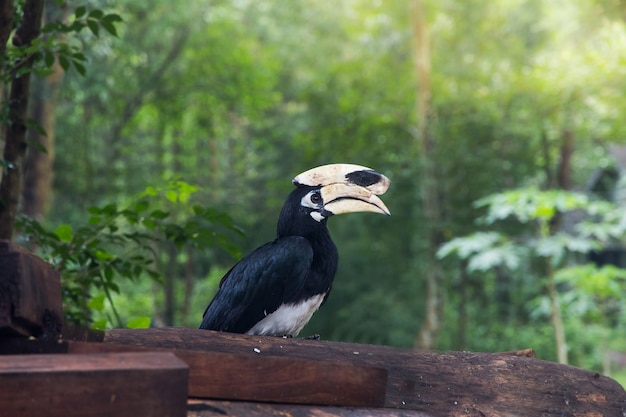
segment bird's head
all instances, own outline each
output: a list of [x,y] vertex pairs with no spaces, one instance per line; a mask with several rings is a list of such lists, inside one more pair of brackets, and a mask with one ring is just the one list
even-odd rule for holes
[[349,164],[331,164],[314,168],[300,174],[292,180],[296,188],[289,196],[282,209],[278,227],[279,235],[293,234],[306,235],[307,230],[316,229],[318,224],[324,224],[329,217],[333,215],[357,212],[372,212],[381,214],[390,215],[389,210],[377,195],[383,194],[389,187],[390,182],[387,177],[367,167]]

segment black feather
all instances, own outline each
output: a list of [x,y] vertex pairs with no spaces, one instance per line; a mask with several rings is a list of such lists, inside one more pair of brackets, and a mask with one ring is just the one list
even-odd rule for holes
[[250,330],[254,325],[283,304],[294,304],[320,294],[328,296],[338,264],[337,250],[331,239],[326,226],[326,218],[320,222],[313,219],[310,214],[313,209],[302,206],[300,202],[310,191],[320,187],[299,187],[290,194],[282,208],[278,223],[276,240],[261,246],[239,261],[222,279],[219,290],[205,311],[200,328],[205,329],[244,333]]
[[232,268],[223,278],[218,292],[205,311],[200,328],[226,331],[238,333],[244,333],[267,315],[273,312],[287,299],[294,299],[302,291],[307,273],[313,258],[313,252],[307,240],[301,237],[290,236],[277,239],[260,247],[245,257]]

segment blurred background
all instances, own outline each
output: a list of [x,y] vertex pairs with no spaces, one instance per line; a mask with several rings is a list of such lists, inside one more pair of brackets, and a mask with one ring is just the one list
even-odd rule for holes
[[[197,326],[223,274],[244,254],[275,237],[276,220],[296,174],[315,166],[339,161],[370,166],[391,178],[391,188],[383,198],[393,215],[387,218],[366,213],[331,218],[328,225],[341,257],[332,294],[301,335],[320,334],[322,339],[442,350],[501,351],[534,348],[539,358],[569,363],[626,380],[626,277],[623,247],[623,174],[626,163],[626,2],[619,0],[402,0],[286,1],[266,0],[206,1],[116,0],[46,5],[46,18],[73,22],[76,7],[96,8],[121,16],[116,37],[83,29],[71,41],[85,52],[84,71],[54,66],[51,76],[33,79],[31,107],[48,135],[40,138],[48,153],[31,147],[28,171],[22,209],[67,242],[85,225],[97,223],[111,206],[141,211],[137,198],[165,194],[164,208],[174,221],[187,224],[191,206],[209,208],[227,230],[203,246],[162,242],[152,246],[154,276],[139,270],[132,280],[114,268],[102,275],[117,284],[109,296],[100,285],[90,285],[88,306],[101,327],[122,325],[135,317],[149,317],[149,325]],[[108,243],[112,257],[128,256],[126,244]]]

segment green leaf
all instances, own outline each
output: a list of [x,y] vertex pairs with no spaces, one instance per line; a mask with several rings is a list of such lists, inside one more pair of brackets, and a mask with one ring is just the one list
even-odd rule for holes
[[75,18],[78,19],[85,15],[87,10],[85,6],[80,6],[76,8],[75,13]]
[[113,269],[110,265],[106,265],[104,268],[104,276],[107,281],[112,281],[114,273]]
[[55,229],[54,234],[58,237],[60,241],[68,243],[72,241],[73,237],[73,230],[71,225],[67,224],[61,224]]
[[114,23],[107,20],[101,20],[100,23],[103,28],[110,34],[113,36],[117,37],[117,30]]
[[70,67],[70,60],[65,55],[61,54],[59,56],[59,63],[63,70],[67,72]]
[[81,31],[85,26],[85,22],[76,20],[70,25],[65,27],[63,31],[67,33],[71,32],[75,32],[77,33]]
[[90,20],[92,19],[86,21],[87,25],[93,34],[97,37],[99,37],[99,31],[100,27],[98,23],[94,20]]
[[178,191],[179,197],[178,197],[181,202],[187,202],[191,195],[195,193],[198,189],[198,187],[196,186],[183,181],[177,181],[176,184]]
[[494,268],[498,266],[503,266],[510,270],[515,270],[519,268],[520,264],[520,259],[513,246],[514,245],[503,245],[505,246],[495,247],[481,252],[470,258],[468,265],[468,271],[486,271]]
[[151,323],[151,318],[149,317],[135,317],[126,323],[126,327],[130,329],[140,329],[149,328]]
[[50,33],[58,31],[64,31],[64,25],[63,25],[58,22],[53,22],[46,24],[41,30],[42,33]]
[[474,254],[485,251],[505,240],[503,236],[496,232],[478,232],[466,237],[455,238],[440,247],[437,253],[437,258],[443,258],[455,252],[461,259],[466,259]]
[[99,311],[103,311],[105,308],[105,295],[101,295],[93,297],[87,302],[87,307],[91,309],[92,310]]
[[178,196],[179,196],[178,192],[177,192],[173,190],[168,190],[165,195],[166,199],[174,203],[176,203],[178,200]]
[[108,204],[101,209],[101,213],[111,216],[117,214],[117,206],[115,203],[112,203]]
[[158,196],[158,192],[156,188],[152,186],[147,186],[144,192],[145,195],[154,197]]
[[44,62],[47,68],[52,67],[55,61],[55,56],[53,52],[48,49],[46,49],[43,51],[44,55]]
[[157,209],[157,210],[152,211],[149,216],[153,219],[161,220],[167,218],[170,214],[167,212],[160,210]]
[[115,22],[122,22],[123,20],[120,15],[114,13],[110,13],[102,17],[102,20],[105,21],[114,23]]
[[104,12],[102,10],[98,9],[94,9],[89,12],[88,17],[94,19],[101,19],[104,14]]
[[92,329],[101,330],[105,330],[107,327],[107,319],[101,319],[93,322],[93,323],[91,326]]
[[87,60],[84,54],[80,52],[75,52],[71,54],[71,55],[73,59],[79,61],[83,61],[83,62]]
[[[36,131],[39,135],[43,136],[47,136],[47,132],[45,130],[36,120],[32,118],[28,118],[25,123],[27,127]],[[27,144],[35,148],[41,152],[47,154],[47,149],[38,141],[27,140]]]
[[143,200],[140,200],[136,202],[134,206],[134,209],[136,213],[140,213],[143,212],[149,208],[149,204],[147,201]]
[[86,70],[85,66],[81,63],[77,61],[73,61],[73,65],[74,67],[80,75],[85,76],[86,74]]
[[96,259],[100,261],[108,261],[112,260],[116,258],[116,255],[110,253],[103,250],[97,249],[95,255]]

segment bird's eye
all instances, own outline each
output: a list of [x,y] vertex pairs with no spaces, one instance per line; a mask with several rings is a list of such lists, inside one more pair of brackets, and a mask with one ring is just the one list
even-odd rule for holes
[[322,199],[320,194],[318,193],[313,193],[312,195],[311,193],[310,199],[312,203],[317,205],[318,204],[320,203]]

